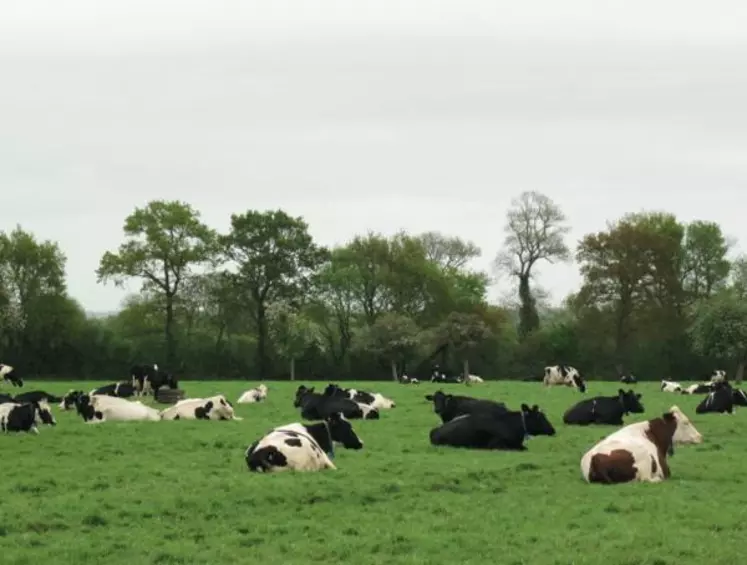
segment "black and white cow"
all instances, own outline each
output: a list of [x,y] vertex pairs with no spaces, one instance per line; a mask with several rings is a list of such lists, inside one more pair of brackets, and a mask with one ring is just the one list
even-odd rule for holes
[[527,437],[541,435],[555,436],[555,430],[543,412],[535,404],[532,408],[522,403],[520,411],[508,411],[503,413],[482,411],[459,416],[430,431],[430,441],[432,445],[442,445],[478,449],[527,450],[524,442]]
[[600,396],[580,401],[565,412],[563,418],[564,424],[575,425],[587,425],[591,424],[622,425],[624,415],[631,413],[644,413],[644,408],[640,401],[642,395],[635,393],[631,390],[625,391],[619,388],[617,396],[608,397]]
[[393,408],[397,405],[395,402],[379,393],[375,393],[354,389],[348,389],[342,388],[335,384],[330,383],[325,389],[323,394],[327,396],[333,396],[347,398],[359,404],[363,404],[380,411],[383,410]]
[[715,385],[716,389],[700,402],[696,408],[696,414],[715,413],[726,413],[733,414],[734,410],[734,397],[732,388],[727,382],[723,381]]
[[28,402],[39,402],[44,401],[48,403],[61,403],[62,398],[43,391],[29,391],[27,392],[21,393],[15,396],[13,400],[15,402],[21,403]]
[[193,398],[181,400],[174,405],[160,412],[160,416],[162,420],[243,420],[235,415],[232,404],[221,394],[206,398]]
[[710,379],[710,383],[714,384],[728,381],[725,370],[715,370]]
[[10,403],[14,402],[14,397],[11,395],[0,393],[0,404],[5,403]]
[[332,413],[324,421],[312,424],[291,423],[274,429],[259,440],[254,442],[245,452],[245,459],[249,470],[255,472],[274,472],[291,470],[300,471],[316,471],[326,469],[337,469],[332,461],[334,457],[334,443],[342,444],[347,449],[362,449],[363,443],[343,415],[338,413]]
[[681,394],[707,394],[714,391],[716,386],[715,384],[708,382],[706,383],[698,383],[688,386],[681,390]]
[[103,395],[124,398],[129,398],[135,395],[137,391],[132,382],[123,381],[105,385],[97,388],[89,392],[89,395]]
[[459,384],[463,383],[463,379],[462,375],[452,376],[448,377],[443,373],[433,373],[429,381],[433,382],[445,384]]
[[301,417],[306,420],[323,420],[329,417],[334,413],[340,413],[349,419],[380,419],[379,411],[366,405],[360,404],[348,398],[319,394],[314,392],[314,387],[308,388],[301,384],[297,390],[294,402],[294,407],[301,408]]
[[44,401],[39,402],[17,403],[6,403],[0,404],[0,431],[5,432],[29,432],[39,434],[38,425],[44,424],[48,425],[55,426],[56,422],[47,403]]
[[684,389],[680,383],[675,381],[665,380],[661,380],[660,389],[663,392],[669,392],[682,393]]
[[131,368],[132,381],[132,385],[135,389],[137,396],[141,396],[151,394],[155,397],[159,389],[166,386],[175,390],[178,386],[178,381],[172,374],[161,370],[156,363],[152,365],[136,365]]
[[267,398],[268,390],[267,386],[263,384],[259,384],[256,388],[250,389],[244,392],[240,397],[237,402],[241,404],[261,402]]
[[403,374],[399,377],[398,381],[399,379],[400,384],[412,384],[416,385],[421,383],[420,382],[417,378],[413,377],[409,377],[408,375],[404,374]]
[[443,424],[450,421],[461,415],[485,411],[499,414],[506,413],[508,410],[504,403],[483,399],[447,394],[438,389],[434,394],[425,396],[425,399],[433,402],[434,412],[441,417]]
[[0,378],[6,382],[10,382],[13,386],[22,387],[23,385],[23,381],[20,377],[17,370],[13,366],[5,364],[0,363]]
[[734,406],[747,406],[747,393],[742,389],[733,389],[733,402]]
[[77,403],[78,399],[85,394],[83,390],[69,390],[63,397],[59,404],[59,408],[66,411],[77,407]]
[[161,421],[159,411],[146,405],[139,401],[132,401],[122,398],[104,395],[90,395],[81,393],[75,397],[76,410],[86,423],[101,423],[107,421]]
[[586,385],[578,370],[571,366],[559,365],[554,366],[547,366],[544,370],[543,382],[544,386],[555,386],[559,385],[572,387],[583,393],[586,392]]
[[620,377],[620,382],[624,384],[636,384],[637,380],[635,376],[631,374],[627,374],[629,375],[624,375]]

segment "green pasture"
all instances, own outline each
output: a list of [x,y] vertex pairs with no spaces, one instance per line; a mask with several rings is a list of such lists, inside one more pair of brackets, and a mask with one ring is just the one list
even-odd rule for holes
[[[243,421],[216,422],[188,421],[86,424],[76,415],[55,409],[58,427],[43,427],[40,434],[0,436],[0,564],[9,565],[275,564],[279,565],[348,564],[645,565],[737,565],[744,561],[747,492],[744,487],[747,446],[747,409],[732,416],[694,414],[699,398],[659,392],[656,384],[638,384],[647,414],[628,418],[627,423],[652,417],[677,403],[705,437],[703,445],[679,447],[671,461],[672,479],[661,484],[589,485],[581,480],[578,461],[586,450],[615,427],[564,427],[561,413],[583,395],[565,388],[544,389],[540,383],[500,382],[472,386],[446,385],[443,390],[502,400],[515,409],[523,402],[541,405],[558,431],[556,436],[530,439],[527,452],[483,452],[431,447],[427,433],[440,422],[424,396],[438,385],[403,386],[395,383],[344,383],[380,392],[395,399],[398,407],[383,413],[380,421],[356,421],[355,429],[366,444],[362,451],[337,450],[335,471],[267,475],[248,473],[243,457],[246,446],[273,427],[300,420],[291,402],[297,383],[269,383],[269,398],[263,404],[236,406]],[[224,393],[231,401],[256,382],[183,382],[188,397]],[[22,390],[40,389],[60,394],[74,387],[89,390],[99,383],[29,383]],[[615,393],[618,384],[589,382],[589,395]]]

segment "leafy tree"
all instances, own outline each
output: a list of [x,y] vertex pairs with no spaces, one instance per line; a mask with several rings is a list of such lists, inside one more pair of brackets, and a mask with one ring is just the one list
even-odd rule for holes
[[747,360],[747,303],[734,293],[724,292],[701,304],[696,314],[694,322],[689,330],[695,350],[701,354],[737,363],[736,381],[741,382],[744,375],[745,364]]
[[482,343],[491,337],[491,331],[482,319],[476,314],[453,312],[435,330],[435,337],[438,343],[450,347],[462,360],[464,381],[468,386],[469,364],[470,354]]
[[251,306],[250,312],[257,328],[257,363],[260,377],[264,378],[267,373],[268,326],[267,319],[267,309],[270,304],[285,299],[295,306],[310,292],[313,274],[329,255],[326,249],[316,245],[308,231],[308,224],[300,217],[292,217],[281,210],[262,212],[250,210],[243,214],[231,216],[231,231],[221,239],[227,257],[233,264],[235,271],[227,271],[227,275],[233,279],[237,287]]
[[404,363],[415,354],[420,344],[420,330],[415,322],[410,317],[394,313],[384,313],[373,324],[363,329],[358,346],[363,350],[386,359],[390,363],[392,379],[398,381],[398,364]]
[[325,344],[320,328],[316,323],[294,308],[287,301],[278,301],[268,306],[267,315],[269,332],[274,341],[274,345],[282,356],[290,362],[290,381],[295,380],[295,360],[311,348],[323,349]]
[[682,269],[683,287],[691,300],[697,300],[710,297],[717,291],[724,287],[730,273],[731,263],[726,257],[730,247],[719,225],[713,222],[696,221],[687,225],[684,247],[684,257]]
[[538,192],[527,191],[512,201],[512,206],[507,215],[507,223],[504,229],[506,235],[503,248],[496,260],[497,266],[504,272],[517,279],[520,304],[519,334],[522,339],[539,326],[539,317],[530,285],[534,267],[541,261],[552,263],[556,261],[567,261],[570,257],[570,252],[565,242],[565,237],[570,228],[566,224],[567,219],[559,207],[548,197]]
[[465,268],[470,260],[474,259],[480,256],[481,252],[478,246],[471,242],[465,241],[458,237],[450,237],[435,231],[430,231],[422,234],[417,237],[425,252],[425,258],[429,261],[437,265],[446,270],[460,270]]
[[156,200],[149,203],[143,208],[138,208],[126,218],[123,229],[126,240],[116,252],[106,252],[101,259],[97,274],[99,282],[113,281],[121,287],[128,278],[142,278],[142,291],[156,294],[163,298],[164,320],[167,365],[172,366],[175,361],[174,314],[174,304],[183,283],[195,267],[209,263],[215,258],[215,232],[200,221],[200,213],[185,202]]

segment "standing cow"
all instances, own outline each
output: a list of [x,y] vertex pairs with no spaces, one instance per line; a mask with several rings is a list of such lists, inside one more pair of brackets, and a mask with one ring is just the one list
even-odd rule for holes
[[151,394],[155,398],[159,389],[162,387],[167,386],[172,389],[176,389],[178,385],[176,378],[171,374],[160,370],[157,364],[151,365],[136,365],[131,368],[132,382],[132,386],[134,387],[136,396],[141,396]]
[[21,387],[23,386],[23,381],[18,374],[14,367],[10,365],[0,363],[0,377],[4,381],[8,382],[12,384],[12,386]]
[[583,393],[586,391],[586,385],[578,370],[571,366],[557,365],[555,366],[549,366],[545,367],[543,381],[544,386],[555,386],[559,385],[573,387]]

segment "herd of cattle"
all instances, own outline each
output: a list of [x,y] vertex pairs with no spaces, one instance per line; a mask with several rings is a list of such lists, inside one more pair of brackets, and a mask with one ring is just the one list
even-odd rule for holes
[[[160,387],[176,388],[178,384],[172,375],[160,371],[156,365],[140,365],[132,368],[132,380],[109,384],[91,391],[71,390],[61,398],[39,390],[14,395],[0,394],[0,428],[3,432],[24,431],[38,433],[38,424],[57,425],[49,404],[57,404],[61,410],[75,410],[87,424],[110,421],[213,420],[242,420],[235,415],[232,403],[222,394],[206,398],[186,398],[161,411],[130,398],[156,394]],[[350,421],[357,419],[377,420],[381,411],[395,408],[395,402],[381,394],[343,388],[330,383],[321,393],[302,385],[297,388],[293,405],[300,410],[301,419],[316,423],[295,422],[275,428],[251,445],[245,452],[246,464],[250,471],[267,472],[286,470],[311,471],[334,468],[334,444],[350,449],[361,449],[364,443],[356,434]],[[694,444],[702,442],[702,437],[684,413],[675,405],[658,417],[622,427],[592,447],[581,459],[581,474],[587,482],[614,483],[633,481],[658,482],[671,476],[666,456],[674,454],[674,444]],[[525,440],[533,436],[555,436],[556,430],[539,406],[522,403],[519,410],[512,410],[502,402],[446,393],[439,390],[425,396],[442,423],[428,434],[432,445],[475,449],[526,450]],[[565,411],[562,422],[567,425],[623,425],[623,416],[645,412],[640,395],[631,390],[619,389],[617,395],[583,399]],[[724,371],[715,371],[710,380],[685,388],[673,381],[661,381],[661,391],[684,394],[707,394],[696,408],[696,413],[733,413],[735,406],[747,406],[747,392],[730,386]],[[545,386],[569,386],[586,393],[586,384],[576,369],[568,366],[545,367],[543,382]],[[264,384],[241,394],[238,403],[257,403],[267,398],[268,390]],[[23,382],[12,366],[0,364],[0,378],[14,386],[23,387]],[[620,378],[625,383],[636,382],[632,376]],[[412,379],[401,379],[402,384],[414,384]],[[483,382],[478,376],[472,383]]]

